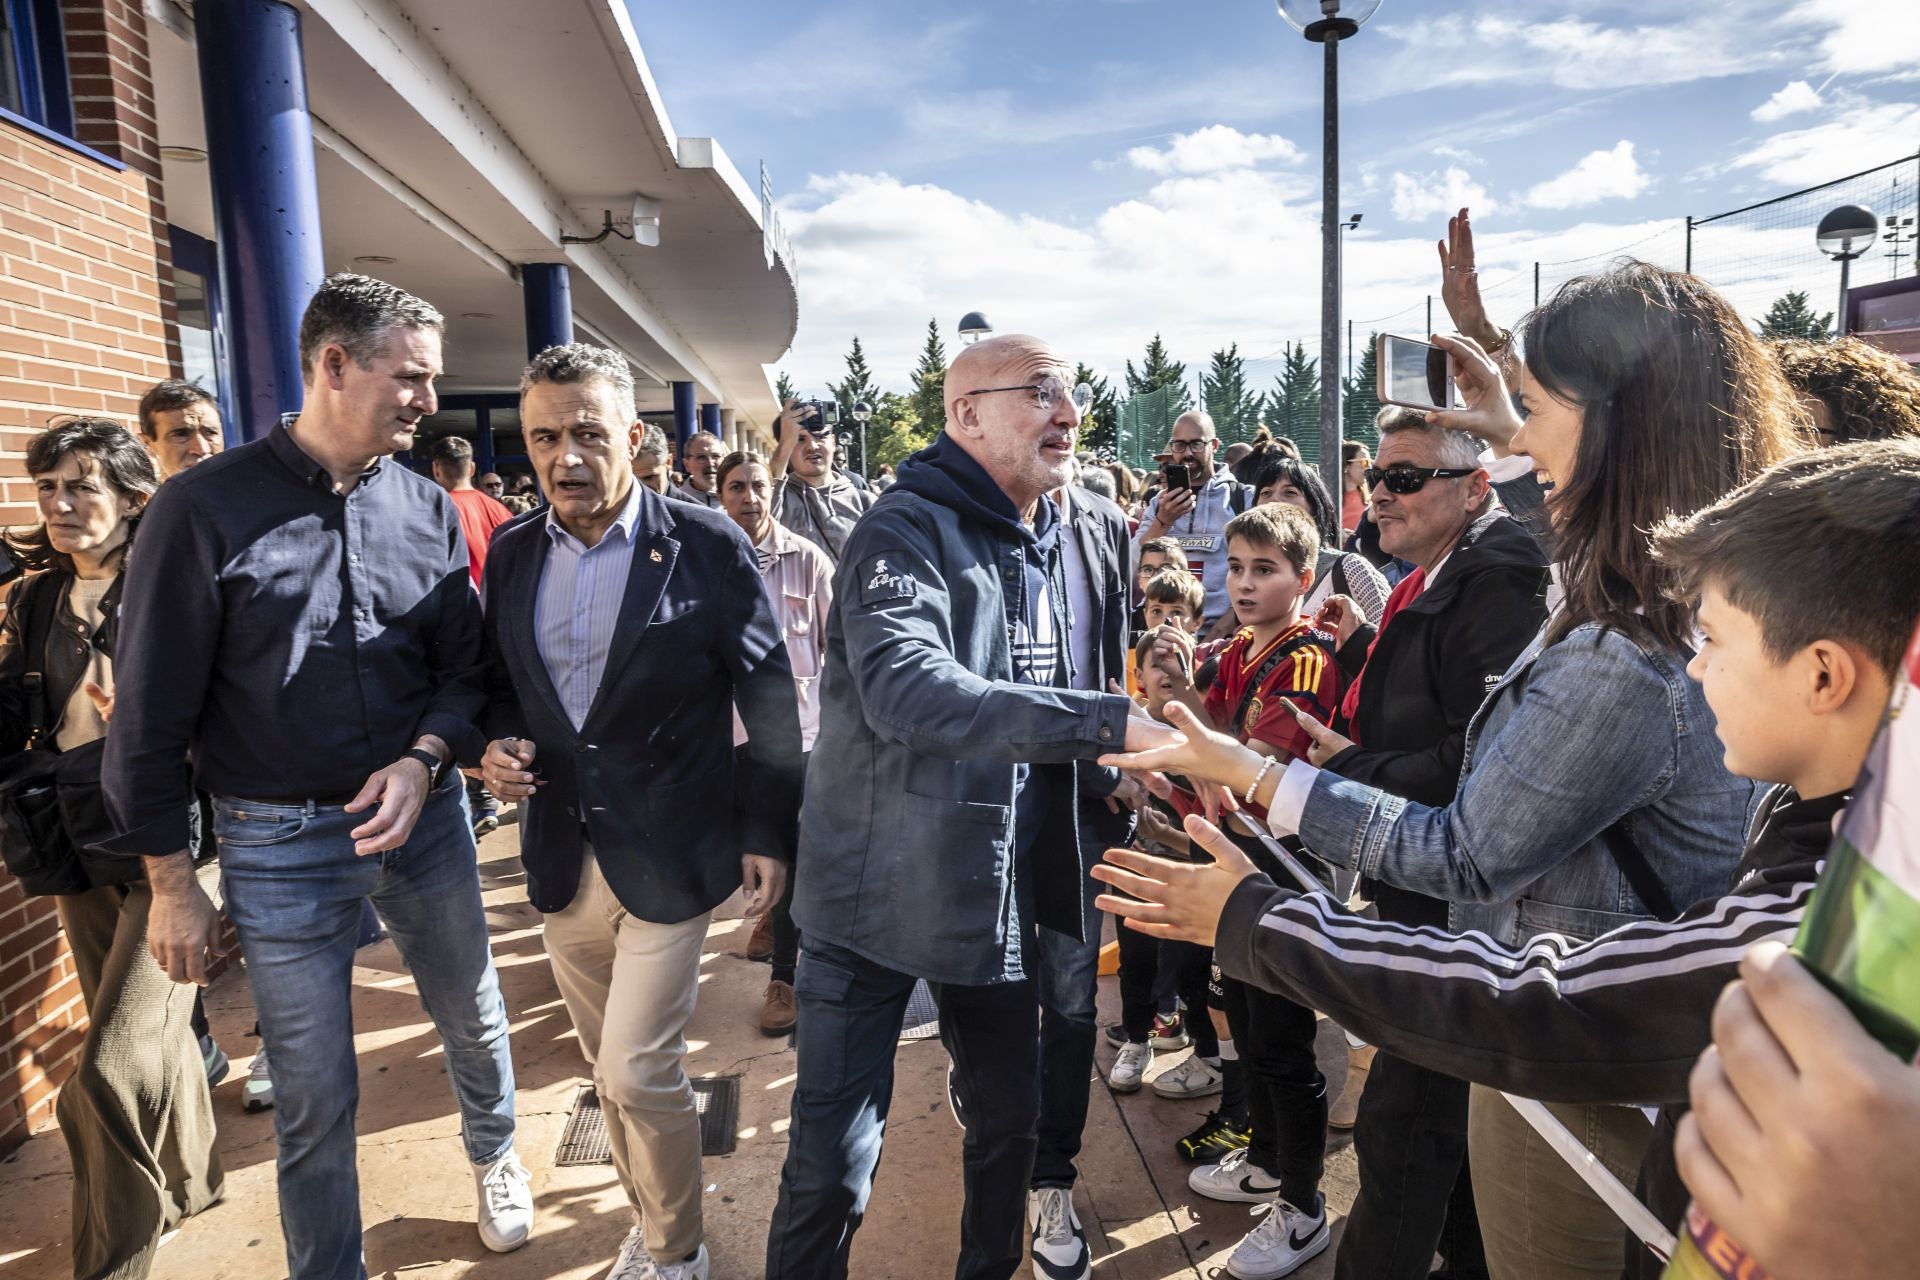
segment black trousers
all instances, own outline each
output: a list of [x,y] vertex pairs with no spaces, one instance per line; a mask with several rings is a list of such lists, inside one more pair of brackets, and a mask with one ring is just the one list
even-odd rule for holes
[[1117,930],[1120,947],[1120,983],[1123,1026],[1130,1042],[1147,1043],[1157,1011],[1161,976],[1171,969],[1177,990],[1186,1007],[1185,1024],[1197,1055],[1208,1058],[1219,1056],[1218,1036],[1207,1013],[1212,949],[1185,942],[1158,940],[1121,925]]
[[[1467,1158],[1468,1084],[1380,1051],[1376,1055],[1361,1102],[1354,1137],[1360,1187],[1336,1259],[1336,1280],[1425,1280],[1437,1250],[1446,1260],[1446,1275],[1455,1280],[1487,1280],[1488,1270],[1481,1242]],[[1376,887],[1375,902],[1380,918],[1406,924],[1446,926],[1446,903],[1384,884]]]
[[1225,1013],[1246,1077],[1251,1135],[1248,1160],[1281,1181],[1280,1197],[1304,1211],[1312,1212],[1318,1204],[1318,1188],[1324,1168],[1328,1107],[1325,1080],[1318,1067],[1315,1049],[1318,1022],[1314,1011],[1265,990],[1222,976],[1215,985],[1217,1003]]

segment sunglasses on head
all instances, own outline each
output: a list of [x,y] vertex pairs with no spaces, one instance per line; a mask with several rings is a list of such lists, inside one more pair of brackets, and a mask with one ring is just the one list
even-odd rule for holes
[[1384,487],[1392,494],[1403,495],[1415,493],[1422,489],[1429,480],[1459,478],[1473,475],[1478,468],[1423,468],[1404,465],[1397,465],[1384,470],[1370,466],[1363,474],[1369,488]]

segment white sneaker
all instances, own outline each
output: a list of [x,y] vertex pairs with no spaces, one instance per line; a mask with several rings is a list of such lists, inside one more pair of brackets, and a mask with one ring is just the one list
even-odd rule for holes
[[623,1242],[612,1267],[603,1280],[642,1280],[649,1275],[653,1264],[644,1247],[643,1229],[639,1224],[630,1229]]
[[1329,1246],[1330,1231],[1322,1200],[1319,1212],[1311,1216],[1284,1201],[1276,1200],[1271,1210],[1235,1249],[1227,1264],[1227,1272],[1240,1280],[1276,1280],[1289,1275]]
[[1157,1076],[1150,1086],[1162,1097],[1178,1099],[1190,1099],[1221,1093],[1223,1074],[1196,1054],[1174,1068]]
[[1189,1175],[1189,1185],[1192,1190],[1211,1199],[1236,1203],[1263,1203],[1276,1199],[1281,1182],[1249,1162],[1249,1148],[1241,1148],[1229,1153],[1218,1162],[1197,1167]]
[[243,1109],[250,1113],[273,1108],[275,1101],[275,1092],[266,1049],[262,1043],[254,1056],[244,1088],[243,1099]]
[[530,1234],[533,1212],[528,1172],[511,1149],[492,1164],[477,1164],[473,1166],[478,1204],[478,1230],[484,1246],[495,1253],[511,1252],[525,1244]]
[[1036,1280],[1087,1280],[1091,1273],[1090,1253],[1082,1226],[1073,1207],[1070,1187],[1048,1187],[1030,1190],[1027,1196],[1027,1218],[1031,1243],[1032,1272]]
[[1152,1060],[1152,1051],[1147,1044],[1128,1043],[1121,1046],[1110,1070],[1107,1081],[1111,1090],[1123,1093],[1137,1092],[1141,1087],[1145,1070]]

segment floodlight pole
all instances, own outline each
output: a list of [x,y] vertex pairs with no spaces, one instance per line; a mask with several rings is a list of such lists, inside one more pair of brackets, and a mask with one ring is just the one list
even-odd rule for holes
[[1320,403],[1320,470],[1329,495],[1341,495],[1343,481],[1339,370],[1340,366],[1341,263],[1339,214],[1338,46],[1341,36],[1340,23],[1328,22],[1321,36],[1324,50],[1323,133],[1323,265],[1321,306]]

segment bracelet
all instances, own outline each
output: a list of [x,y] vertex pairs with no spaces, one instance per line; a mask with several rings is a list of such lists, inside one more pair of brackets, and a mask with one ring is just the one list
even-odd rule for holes
[[1261,765],[1243,793],[1243,800],[1249,805],[1255,804],[1254,795],[1263,779],[1274,763],[1276,757],[1270,756],[1265,756]]
[[1506,328],[1497,328],[1498,338],[1484,349],[1488,355],[1495,355],[1509,347],[1513,340],[1513,334],[1511,330]]

